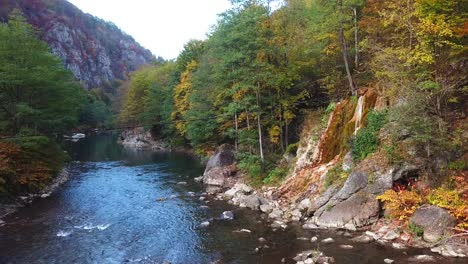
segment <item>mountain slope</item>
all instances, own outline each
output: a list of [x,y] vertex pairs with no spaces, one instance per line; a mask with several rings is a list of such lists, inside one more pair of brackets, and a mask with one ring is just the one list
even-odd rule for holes
[[109,87],[113,81],[126,79],[128,74],[143,65],[151,62],[155,58],[150,51],[142,47],[130,36],[121,31],[118,27],[111,23],[104,21],[89,14],[84,13],[72,4],[64,0],[0,0],[0,19],[6,20],[10,11],[15,8],[21,9],[30,23],[38,29],[41,39],[47,42],[51,48],[52,52],[62,59],[67,69],[71,70],[76,78],[88,89],[99,87]]

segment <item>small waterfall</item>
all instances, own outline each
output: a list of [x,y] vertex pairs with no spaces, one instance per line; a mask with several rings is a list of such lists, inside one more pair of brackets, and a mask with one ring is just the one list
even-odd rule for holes
[[355,123],[354,135],[356,135],[358,131],[361,127],[362,119],[364,108],[364,104],[365,96],[360,96],[357,104],[354,117]]

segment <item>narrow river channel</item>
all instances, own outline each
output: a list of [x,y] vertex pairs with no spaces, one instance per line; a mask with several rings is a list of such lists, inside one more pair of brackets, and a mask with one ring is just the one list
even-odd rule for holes
[[[73,162],[69,165],[71,179],[49,197],[40,199],[5,219],[6,224],[0,227],[0,263],[173,263],[280,263],[284,257],[287,263],[294,263],[291,258],[303,250],[318,249],[335,258],[338,263],[383,263],[383,259],[390,258],[401,264],[410,256],[416,254],[431,254],[426,250],[409,250],[399,251],[374,244],[358,244],[347,250],[338,247],[342,244],[350,244],[349,239],[334,232],[306,232],[291,224],[287,230],[274,232],[262,221],[260,213],[233,207],[222,201],[200,201],[204,187],[192,180],[203,172],[203,166],[193,157],[180,153],[158,153],[127,150],[116,144],[116,136],[92,136],[76,143],[67,143],[65,147],[73,158]],[[234,211],[235,219],[214,221],[208,228],[201,228],[200,223],[208,219],[217,217],[226,210]],[[303,237],[309,238],[316,235],[320,238],[335,237],[335,244],[319,245],[296,238]],[[256,253],[255,248],[260,246],[259,237],[265,238],[267,247]],[[463,263],[458,260],[442,259],[444,263]],[[252,232],[237,232],[242,229],[247,229]]]

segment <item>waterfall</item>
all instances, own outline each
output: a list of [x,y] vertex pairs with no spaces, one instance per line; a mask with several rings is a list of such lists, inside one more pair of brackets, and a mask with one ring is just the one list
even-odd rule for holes
[[354,135],[356,135],[358,131],[361,127],[362,118],[364,109],[364,102],[365,98],[364,96],[360,96],[356,107],[355,114],[353,119],[355,120],[355,126]]

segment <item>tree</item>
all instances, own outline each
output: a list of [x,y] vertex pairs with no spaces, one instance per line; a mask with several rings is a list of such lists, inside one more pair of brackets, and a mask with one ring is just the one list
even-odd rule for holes
[[20,11],[14,10],[9,18],[8,24],[0,24],[0,131],[5,134],[15,135],[19,133],[36,134],[40,133],[51,134],[63,131],[76,125],[78,121],[78,113],[84,94],[73,78],[71,73],[64,68],[60,60],[51,54],[46,43],[38,40],[32,26],[27,23]]

